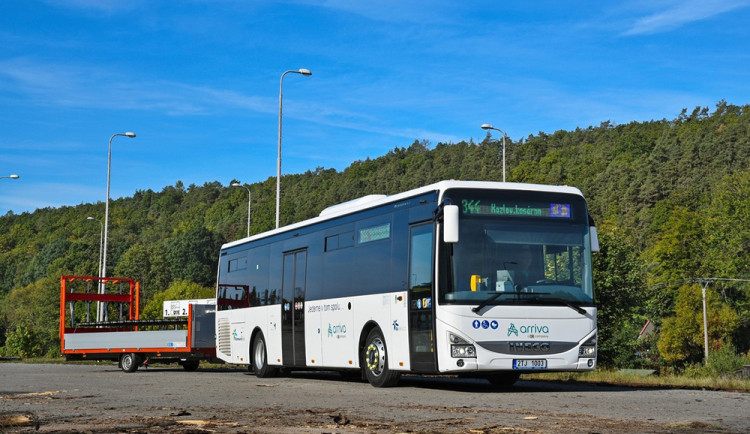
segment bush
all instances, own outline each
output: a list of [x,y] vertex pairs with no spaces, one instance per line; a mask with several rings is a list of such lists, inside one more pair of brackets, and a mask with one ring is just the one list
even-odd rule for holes
[[37,357],[42,355],[42,348],[32,330],[23,325],[19,325],[13,330],[7,332],[5,345],[2,352],[4,356],[19,357]]
[[749,362],[748,358],[737,354],[733,345],[729,344],[725,344],[715,351],[709,354],[708,362],[705,366],[699,363],[695,363],[687,365],[684,371],[684,375],[691,378],[708,377],[718,377],[742,369],[743,365]]

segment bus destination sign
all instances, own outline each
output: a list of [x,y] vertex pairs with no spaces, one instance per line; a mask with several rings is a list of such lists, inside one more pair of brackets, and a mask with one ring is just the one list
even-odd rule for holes
[[535,203],[515,201],[511,202],[505,201],[469,200],[464,198],[461,202],[462,215],[485,216],[518,217],[549,218],[572,218],[571,204],[553,203]]

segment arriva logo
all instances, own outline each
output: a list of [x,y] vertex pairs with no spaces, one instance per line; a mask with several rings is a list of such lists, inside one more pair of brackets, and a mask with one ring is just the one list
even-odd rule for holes
[[511,334],[515,334],[515,336],[518,336],[518,331],[515,326],[514,323],[511,323],[509,329],[508,327],[507,336],[511,336]]
[[331,325],[329,322],[328,327],[328,337],[333,337],[334,335],[337,337],[341,337],[342,335],[346,335],[347,331],[346,325],[338,324],[340,325]]
[[513,322],[509,327],[507,332],[507,336],[511,336],[511,333],[518,337],[519,332],[523,334],[536,334],[540,333],[547,334],[549,333],[549,327],[545,325],[541,326],[535,324],[531,325],[522,325],[517,329]]

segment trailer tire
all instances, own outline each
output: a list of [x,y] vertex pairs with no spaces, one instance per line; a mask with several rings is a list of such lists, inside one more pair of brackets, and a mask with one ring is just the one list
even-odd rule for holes
[[275,377],[278,372],[278,368],[270,366],[268,363],[266,343],[262,333],[258,333],[253,341],[252,347],[251,358],[252,365],[256,376],[259,378],[266,378]]
[[400,378],[400,373],[391,371],[388,366],[388,356],[386,343],[382,333],[378,327],[369,332],[368,336],[361,354],[362,362],[367,380],[373,387],[391,387],[396,385]]
[[121,356],[120,361],[120,366],[123,371],[129,373],[135,372],[138,368],[141,361],[140,357],[135,353],[126,353]]
[[198,369],[200,362],[199,360],[187,360],[183,362],[182,361],[182,366],[185,371],[190,372],[196,371]]

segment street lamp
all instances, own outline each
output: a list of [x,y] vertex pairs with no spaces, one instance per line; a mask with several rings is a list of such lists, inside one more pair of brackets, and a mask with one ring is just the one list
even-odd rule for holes
[[[108,229],[109,204],[110,192],[110,180],[111,158],[111,150],[112,140],[117,136],[125,136],[131,138],[136,137],[136,134],[132,132],[127,132],[123,134],[119,133],[113,134],[109,140],[107,171],[107,193],[105,205],[104,237],[102,251],[102,264],[101,277],[106,277],[107,253]],[[100,295],[104,293],[104,285],[101,285],[99,290]],[[97,318],[100,320],[103,318]]]
[[285,71],[281,76],[280,82],[279,103],[279,115],[278,138],[277,174],[276,197],[276,228],[279,228],[280,214],[280,187],[281,165],[281,155],[282,133],[282,107],[283,79],[287,73],[294,73],[306,76],[311,76],[312,74],[310,70],[306,69],[300,69],[298,70],[293,70]]
[[19,179],[19,175],[15,174],[12,174],[8,176],[4,176],[0,177],[0,179]]
[[248,207],[247,228],[247,235],[249,238],[250,234],[251,214],[251,192],[249,187],[236,182],[229,184],[233,187],[243,187],[247,189],[248,193]]
[[485,130],[492,130],[499,131],[502,135],[502,147],[503,169],[503,182],[507,181],[506,180],[506,158],[505,156],[506,136],[505,132],[497,128],[495,128],[489,124],[481,124],[481,128]]
[[[98,277],[103,277],[101,273],[102,267],[102,250],[103,238],[104,234],[103,223],[99,220],[90,216],[86,218],[89,221],[95,221],[99,222],[100,226],[100,240],[99,247],[98,270]],[[101,281],[99,281],[99,287],[101,287]]]

